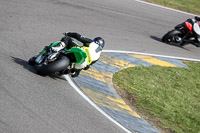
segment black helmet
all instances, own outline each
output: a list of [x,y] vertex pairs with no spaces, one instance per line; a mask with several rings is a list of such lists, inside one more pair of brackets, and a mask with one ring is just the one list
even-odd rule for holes
[[105,44],[105,43],[104,39],[100,37],[97,37],[92,40],[97,44],[103,49],[103,48]]

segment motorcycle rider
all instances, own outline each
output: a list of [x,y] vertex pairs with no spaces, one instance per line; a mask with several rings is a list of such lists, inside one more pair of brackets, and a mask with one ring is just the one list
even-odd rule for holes
[[[195,15],[194,19],[189,19],[186,21],[190,22],[193,26],[196,22],[199,26],[198,29],[199,27],[199,31],[200,29],[200,17],[196,16]],[[195,38],[195,40],[194,44],[196,47],[200,47],[200,35],[195,32],[193,32],[193,34]]]
[[[199,34],[196,34],[196,37],[195,38],[197,41],[198,44],[195,46],[200,47],[200,35]],[[200,17],[196,16],[194,17],[196,21],[195,23],[197,23],[199,25],[199,28],[200,28]],[[200,30],[200,29],[199,29]]]
[[[89,69],[91,65],[93,65],[100,57],[100,55],[105,44],[105,42],[103,38],[99,37],[95,37],[93,40],[80,35],[79,33],[73,32],[64,33],[65,36],[62,38],[56,46],[51,47],[51,44],[50,46],[46,46],[45,49],[52,49],[52,51],[56,52],[64,48],[70,49],[73,47],[79,47],[86,52],[87,56],[86,61],[81,64],[75,64],[75,68],[70,70],[67,69],[67,70],[60,72],[59,71],[59,75],[67,74],[70,73],[72,77],[76,77],[79,75],[80,71],[84,69],[85,70]],[[77,40],[83,44],[83,46],[79,46],[76,41]]]

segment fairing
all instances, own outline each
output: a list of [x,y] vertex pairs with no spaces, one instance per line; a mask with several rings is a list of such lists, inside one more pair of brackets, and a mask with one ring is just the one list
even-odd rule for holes
[[185,28],[190,32],[192,32],[192,24],[188,22],[185,22]]

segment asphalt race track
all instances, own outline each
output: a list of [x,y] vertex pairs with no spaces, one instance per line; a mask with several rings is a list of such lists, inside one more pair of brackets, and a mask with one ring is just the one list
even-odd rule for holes
[[192,16],[188,14],[178,12],[146,4],[133,0],[103,0],[99,1],[89,0],[14,0],[0,0],[0,133],[95,133],[121,133],[126,132],[109,120],[92,106],[84,99],[64,80],[51,77],[44,77],[37,75],[32,67],[27,64],[27,60],[34,55],[38,54],[44,46],[60,39],[63,32],[78,32],[85,36],[92,38],[98,36],[102,36],[106,42],[105,50],[118,50],[139,52],[189,58],[200,59],[199,49],[191,45],[186,46],[182,48],[165,44],[160,42],[160,38],[177,24]]

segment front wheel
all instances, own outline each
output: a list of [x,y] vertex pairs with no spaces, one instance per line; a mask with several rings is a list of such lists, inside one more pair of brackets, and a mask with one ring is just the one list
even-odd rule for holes
[[67,68],[68,67],[70,63],[69,58],[68,58],[64,56],[63,57],[53,62],[46,65],[38,66],[36,69],[38,74],[43,75],[43,76],[48,75],[52,73],[60,71]]
[[163,42],[168,43],[172,42],[177,43],[181,43],[182,39],[181,41],[181,35],[182,35],[181,31],[175,30],[171,30],[173,31],[170,31],[163,36],[162,41]]
[[35,62],[36,56],[33,57],[28,60],[28,64],[32,66],[33,66],[37,63]]

